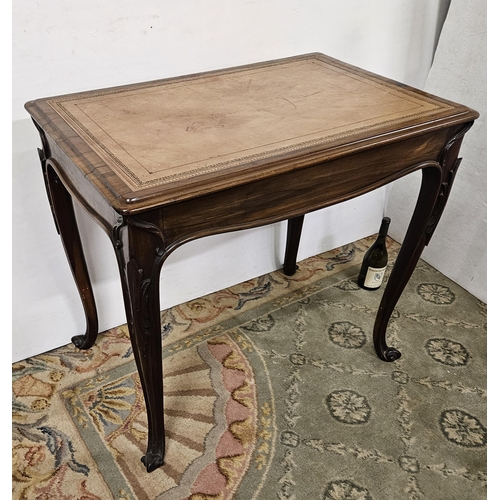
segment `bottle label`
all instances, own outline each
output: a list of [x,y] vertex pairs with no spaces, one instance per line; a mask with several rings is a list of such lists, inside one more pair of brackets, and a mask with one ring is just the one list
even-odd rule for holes
[[376,268],[368,267],[364,283],[364,286],[368,288],[377,288],[381,286],[386,268],[387,267],[380,268]]

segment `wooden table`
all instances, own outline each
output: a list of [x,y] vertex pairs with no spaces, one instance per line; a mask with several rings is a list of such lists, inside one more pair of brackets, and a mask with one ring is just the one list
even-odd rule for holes
[[119,266],[130,337],[146,403],[148,418],[148,448],[142,460],[149,472],[163,464],[165,444],[159,289],[159,274],[166,257],[182,243],[208,235],[259,226],[288,219],[284,272],[293,275],[304,214],[359,196],[417,170],[422,170],[422,183],[414,214],[382,298],[374,328],[374,347],[381,360],[394,361],[401,353],[386,344],[385,333],[389,318],[439,220],[447,200],[460,161],[457,157],[463,137],[479,114],[470,109],[373,74],[318,53],[199,74],[30,101],[25,105],[41,135],[42,147],[39,152],[50,204],[83,304],[87,321],[87,332],[71,339],[78,348],[91,348],[98,333],[97,312],[74,212],[74,199],[104,228],[114,246]]

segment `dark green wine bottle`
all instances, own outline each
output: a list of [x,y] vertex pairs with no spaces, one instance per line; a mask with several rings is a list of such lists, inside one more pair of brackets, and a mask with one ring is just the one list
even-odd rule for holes
[[386,246],[386,239],[389,226],[391,219],[388,217],[384,217],[381,224],[377,238],[373,245],[368,249],[363,259],[360,272],[358,278],[358,285],[362,288],[368,290],[377,290],[382,284],[388,260],[388,254]]

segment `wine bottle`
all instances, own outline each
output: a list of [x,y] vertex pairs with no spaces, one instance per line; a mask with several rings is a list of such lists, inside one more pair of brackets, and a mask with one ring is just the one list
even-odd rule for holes
[[368,290],[377,290],[382,284],[385,271],[387,267],[388,258],[388,254],[386,246],[386,237],[391,219],[388,217],[384,217],[381,224],[377,238],[371,247],[367,251],[363,259],[358,279],[358,285],[362,288]]

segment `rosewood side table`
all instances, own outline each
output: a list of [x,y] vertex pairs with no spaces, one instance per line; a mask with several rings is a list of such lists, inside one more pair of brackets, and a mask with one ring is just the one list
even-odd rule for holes
[[389,318],[440,218],[460,162],[458,155],[462,139],[479,114],[473,110],[362,70],[318,53],[216,71],[31,101],[25,105],[40,134],[42,145],[39,154],[51,208],[82,300],[87,322],[87,332],[71,339],[78,348],[91,348],[98,333],[97,312],[72,203],[74,199],[102,226],[112,241],[118,262],[131,341],[144,394],[148,418],[148,446],[142,461],[150,472],[163,464],[165,443],[159,289],[159,274],[166,257],[182,243],[204,236],[288,220],[284,273],[293,275],[304,214],[356,197],[415,171],[422,170],[422,182],[413,217],[383,295],[375,322],[373,337],[376,353],[384,361],[394,361],[401,353],[386,344],[385,333]]

